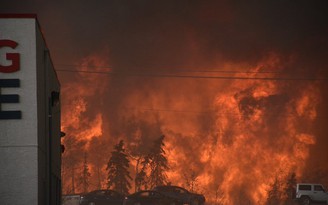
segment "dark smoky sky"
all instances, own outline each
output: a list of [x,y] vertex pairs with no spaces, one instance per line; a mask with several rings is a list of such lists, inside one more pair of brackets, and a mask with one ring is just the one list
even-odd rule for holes
[[[55,64],[72,64],[72,61],[105,48],[109,49],[110,53],[111,65],[116,69],[171,69],[185,67],[198,68],[198,66],[210,65],[219,56],[224,59],[236,62],[255,62],[268,52],[273,51],[288,55],[296,52],[305,57],[309,60],[301,64],[324,64],[327,54],[328,12],[328,4],[326,0],[310,1],[203,1],[188,0],[174,1],[170,0],[160,1],[143,0],[133,1],[118,0],[100,1],[95,2],[85,0],[53,1],[29,0],[25,1],[11,0],[5,0],[1,2],[0,13],[36,13],[40,22]],[[196,52],[198,58],[191,60],[192,52]]]
[[[56,69],[71,69],[61,65],[72,65],[88,55],[100,53],[107,49],[110,65],[114,71],[164,71],[212,69],[212,65],[219,61],[232,62],[239,64],[254,65],[270,53],[277,53],[286,61],[292,57],[295,61],[284,68],[276,68],[285,70],[288,77],[328,77],[328,0],[322,0],[310,1],[306,0],[292,1],[235,1],[157,0],[140,0],[136,1],[120,0],[100,0],[96,1],[84,0],[54,1],[30,0],[2,0],[0,4],[0,13],[36,13],[52,56]],[[322,150],[327,150],[328,140],[328,105],[328,82],[323,82],[320,86],[322,101],[319,106],[318,121],[315,126],[316,133],[320,140],[312,153],[328,162],[328,151],[322,154]],[[114,79],[110,84],[115,88],[111,90],[113,98],[107,101],[114,107],[107,109],[116,109],[133,87],[137,84],[142,87],[163,88],[152,81],[142,81],[135,79]],[[200,102],[208,96],[197,87],[197,93],[204,98],[192,99]],[[70,75],[60,73],[63,85],[70,79]],[[180,82],[174,81],[170,86],[172,91],[174,86],[180,86]],[[145,98],[150,97],[145,94]]]

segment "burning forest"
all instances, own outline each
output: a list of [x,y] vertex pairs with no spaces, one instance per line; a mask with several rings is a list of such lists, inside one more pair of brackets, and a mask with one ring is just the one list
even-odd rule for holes
[[[45,32],[61,84],[62,131],[67,135],[61,140],[66,149],[62,156],[62,180],[63,194],[78,193],[108,188],[108,164],[115,146],[123,140],[125,153],[129,160],[130,194],[137,190],[135,180],[142,169],[142,163],[156,140],[163,136],[163,155],[167,160],[166,183],[180,186],[205,195],[208,204],[268,204],[274,188],[279,191],[277,197],[283,201],[288,199],[286,192],[289,182],[317,182],[328,186],[328,127],[327,109],[328,97],[327,68],[328,26],[327,17],[328,5],[326,1],[272,2],[249,2],[211,1],[205,2],[184,0],[180,1],[149,1],[93,3],[72,1],[63,6],[59,3],[39,4],[34,7],[37,11]],[[8,3],[8,8],[21,12],[13,3]],[[61,32],[57,31],[58,27],[50,22],[58,22]],[[151,188],[146,179],[143,187]],[[149,177],[149,171],[145,171],[145,178]]]
[[[144,79],[141,87],[132,89],[106,116],[102,106],[106,108],[112,101],[101,101],[93,99],[96,92],[102,92],[103,83],[110,82],[112,77],[92,75],[81,73],[78,79],[82,79],[86,82],[96,82],[92,87],[85,83],[78,83],[68,92],[69,104],[63,118],[63,129],[68,135],[63,141],[67,148],[63,156],[63,172],[64,186],[66,193],[83,191],[83,185],[77,181],[83,176],[84,154],[87,154],[90,173],[88,188],[93,189],[107,188],[107,175],[106,167],[114,144],[121,140],[126,142],[126,149],[130,159],[130,172],[134,180],[138,171],[139,160],[148,153],[153,141],[161,135],[165,135],[165,151],[169,167],[166,173],[168,182],[179,185],[204,194],[209,202],[220,204],[240,204],[247,199],[251,203],[262,204],[266,202],[271,187],[277,179],[283,185],[293,173],[300,180],[314,180],[326,183],[328,179],[319,174],[325,171],[325,166],[308,169],[311,151],[315,147],[319,140],[314,129],[317,121],[320,117],[319,106],[323,99],[320,88],[322,81],[287,79],[282,76],[285,72],[275,68],[288,66],[276,55],[271,54],[246,72],[236,71],[228,74],[224,80],[208,79],[206,77],[216,77],[220,71],[204,75],[204,79],[184,79],[181,85],[180,73],[176,77]],[[139,81],[143,76],[127,77],[123,75],[118,77],[123,88],[132,81]],[[90,57],[83,62],[89,63],[89,67],[104,67],[99,59]],[[89,115],[90,104],[98,108]],[[236,65],[222,65],[231,71]],[[136,188],[133,179],[131,192]],[[81,95],[84,91],[92,95]],[[75,183],[71,176],[75,176]],[[115,115],[115,120],[110,117]]]

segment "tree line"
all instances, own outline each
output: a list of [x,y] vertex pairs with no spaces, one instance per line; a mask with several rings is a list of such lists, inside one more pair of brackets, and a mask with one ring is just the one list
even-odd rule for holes
[[297,203],[294,201],[296,193],[296,186],[297,182],[296,175],[293,171],[286,177],[287,178],[281,179],[277,176],[274,181],[270,186],[270,188],[267,192],[267,198],[266,205],[293,205]]
[[[163,135],[153,141],[150,147],[141,151],[132,152],[126,149],[124,140],[120,140],[113,148],[106,163],[106,183],[105,185],[107,189],[115,190],[125,195],[129,194],[132,187],[132,183],[134,183],[134,191],[138,191],[142,190],[151,189],[156,186],[170,184],[166,173],[169,169],[168,162],[165,151],[164,135]],[[287,176],[283,177],[277,175],[277,176],[267,191],[267,198],[264,204],[269,205],[289,205],[294,204],[296,181],[296,174],[292,172]],[[79,185],[80,189],[79,190],[85,193],[89,191],[91,175],[88,159],[88,155],[84,153],[81,167],[79,168],[78,177],[75,177],[75,166],[73,161],[67,161],[68,166],[67,170],[71,179],[71,184],[72,188],[69,193],[75,193],[75,184]],[[185,174],[183,177],[189,190],[193,192],[196,185],[197,185],[198,175],[191,170],[190,176]],[[78,152],[74,152],[74,147],[67,146],[67,151],[73,151],[73,155],[69,155],[71,160],[77,157],[76,154],[82,150],[75,150]],[[220,198],[225,194],[217,192],[216,195],[214,204],[221,205]],[[131,160],[135,160],[134,169],[135,167],[134,178],[131,177]],[[93,174],[98,175],[101,170],[98,165],[93,171]],[[84,146],[83,142],[73,142],[82,147]],[[94,186],[99,189],[105,187],[100,184]],[[99,183],[103,180],[98,179]],[[98,162],[93,163],[98,164]]]
[[[146,189],[155,187],[155,186],[167,184],[167,177],[165,173],[169,168],[168,165],[168,161],[165,155],[165,152],[163,148],[165,146],[164,141],[165,136],[163,135],[155,140],[149,152],[144,156],[139,156],[137,161],[135,183],[135,190],[138,191],[142,189]],[[115,145],[108,163],[106,169],[108,172],[107,184],[107,188],[115,190],[123,194],[128,194],[131,187],[130,181],[132,180],[132,177],[130,176],[129,169],[130,162],[129,157],[124,148],[124,141],[122,140],[117,144]],[[141,165],[141,169],[139,170],[139,165]]]
[[[120,140],[117,144],[115,144],[106,165],[106,188],[114,190],[125,195],[128,194],[132,187],[131,183],[134,179],[134,184],[135,192],[144,189],[150,189],[156,186],[168,184],[166,172],[169,170],[168,162],[164,148],[165,146],[164,142],[165,136],[163,135],[153,141],[150,149],[142,153],[134,156],[126,151],[124,140]],[[91,175],[87,155],[85,152],[84,156],[82,169],[79,174],[77,182],[75,182],[75,171],[74,164],[69,164],[69,168],[71,177],[71,185],[72,187],[70,191],[72,193],[76,192],[75,184],[77,184],[81,187],[83,192],[88,192],[90,185],[90,181]],[[130,169],[131,159],[136,160],[135,173],[135,178],[131,178]],[[103,188],[100,184],[96,187]]]

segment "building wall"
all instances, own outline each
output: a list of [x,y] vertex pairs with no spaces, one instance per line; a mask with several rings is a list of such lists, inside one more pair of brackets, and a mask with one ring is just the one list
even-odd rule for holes
[[[38,113],[37,112],[38,120],[38,133],[39,155],[39,201],[50,200],[49,205],[57,204],[60,202],[61,170],[60,122],[60,101],[54,103],[54,99],[53,93],[59,93],[60,87],[50,56],[50,53],[46,45],[40,30],[36,30],[37,42],[36,41],[37,48],[37,91]],[[43,187],[45,184],[46,188]]]
[[0,111],[21,111],[21,119],[0,119],[0,194],[1,204],[15,205],[24,204],[59,204],[58,199],[60,193],[60,103],[53,104],[53,97],[52,93],[59,93],[60,87],[58,80],[51,61],[50,55],[39,27],[37,20],[33,15],[29,16],[16,15],[4,17],[0,15],[0,41],[5,39],[14,41],[18,43],[17,48],[11,48],[6,46],[0,47],[0,65],[5,66],[11,65],[12,61],[6,60],[6,53],[19,53],[20,65],[18,71],[10,73],[0,72],[0,79],[19,79],[20,83],[20,87],[10,88],[0,87],[0,95],[19,94],[19,103],[0,103]]

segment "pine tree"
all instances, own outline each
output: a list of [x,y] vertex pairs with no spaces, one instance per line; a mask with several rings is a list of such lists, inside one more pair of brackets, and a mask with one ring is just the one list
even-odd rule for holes
[[95,189],[102,189],[107,186],[107,173],[103,171],[106,169],[108,161],[107,160],[105,156],[106,156],[110,155],[110,151],[108,151],[108,147],[107,142],[105,139],[97,137],[92,137],[91,141],[89,141],[89,145],[88,152],[90,153],[88,157],[89,157],[91,163],[90,163],[93,167],[93,180]]
[[281,192],[280,190],[281,186],[280,182],[276,176],[276,178],[274,182],[271,186],[271,188],[268,192],[268,196],[266,204],[269,205],[277,205],[281,204]]
[[128,170],[129,166],[129,160],[127,154],[125,154],[124,143],[122,139],[119,143],[114,146],[114,151],[111,152],[111,157],[107,165],[106,171],[107,169],[108,173],[108,188],[111,189],[115,190],[122,194],[126,195],[128,194],[131,187],[129,180],[133,180],[132,179]]
[[146,190],[148,189],[148,182],[147,169],[149,165],[149,157],[147,156],[145,157],[143,157],[141,163],[142,167],[141,170],[136,173],[135,184],[136,187],[136,191],[139,191],[143,188],[142,187]]
[[183,175],[185,182],[187,188],[188,186],[189,191],[194,192],[196,187],[197,187],[198,177],[198,176],[194,170],[192,169],[190,169],[189,172],[183,174]]
[[130,153],[129,154],[130,158],[131,158],[136,161],[135,172],[135,181],[134,179],[135,185],[135,192],[142,190],[142,189],[147,190],[148,188],[148,177],[147,173],[149,173],[149,146],[143,143],[145,143],[146,142],[141,140],[142,137],[140,133],[137,137],[136,135],[136,140],[129,148]]
[[291,172],[287,178],[286,184],[284,188],[285,200],[285,205],[292,205],[294,200],[293,200],[295,195],[296,189],[296,183],[297,183],[296,179],[296,175],[293,171],[292,174]]
[[163,148],[165,145],[163,141],[164,141],[165,136],[163,134],[161,137],[154,141],[153,147],[150,151],[149,157],[150,163],[149,161],[150,170],[150,174],[149,178],[150,188],[152,188],[159,185],[163,185],[167,183],[167,177],[165,173],[169,168],[167,159],[165,156],[165,152]]
[[142,186],[144,186],[144,189],[147,189],[147,185],[146,178],[147,176],[144,170],[140,170],[142,171],[138,172],[135,178],[135,180],[136,192],[142,190]]
[[80,183],[82,184],[84,194],[85,193],[87,193],[89,188],[91,173],[90,173],[88,164],[87,159],[87,153],[84,154],[84,159],[82,171],[82,175],[80,179]]

